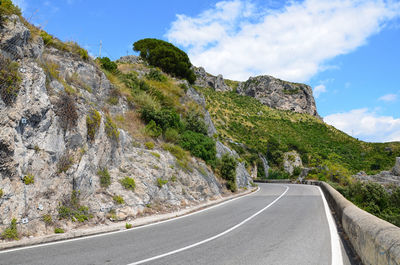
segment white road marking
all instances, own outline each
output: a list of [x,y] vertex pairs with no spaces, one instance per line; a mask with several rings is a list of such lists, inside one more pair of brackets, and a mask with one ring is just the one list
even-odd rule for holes
[[331,213],[325,197],[320,187],[318,187],[319,191],[320,191],[324,206],[327,219],[330,231],[331,245],[331,265],[343,265],[343,261],[341,249],[340,239],[337,230],[335,222]]
[[259,192],[261,188],[257,187],[259,188],[255,191],[245,195],[222,202],[204,209],[180,216],[165,220],[136,227],[129,229],[125,229],[117,231],[112,232],[108,232],[95,235],[85,236],[77,238],[63,240],[35,245],[23,247],[16,248],[0,251],[0,254],[28,249],[48,246],[65,243],[81,240],[84,240],[99,237],[115,234],[134,231],[140,229],[173,221],[191,216],[223,205]]
[[286,194],[290,187],[286,186],[286,190],[278,197],[272,202],[265,207],[246,219],[234,226],[228,229],[223,232],[199,242],[195,243],[179,249],[172,251],[159,255],[149,258],[132,263],[128,264],[129,265],[135,265],[142,264],[147,262],[152,261],[168,256],[187,250],[206,243],[223,236],[229,233],[243,225],[270,207]]

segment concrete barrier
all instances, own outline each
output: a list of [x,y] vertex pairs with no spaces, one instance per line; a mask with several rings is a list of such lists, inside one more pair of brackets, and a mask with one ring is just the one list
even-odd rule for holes
[[362,210],[346,199],[337,191],[328,184],[324,182],[309,182],[305,184],[319,185],[323,191],[327,200],[337,215],[353,247],[365,265],[400,265],[400,228],[397,227]]

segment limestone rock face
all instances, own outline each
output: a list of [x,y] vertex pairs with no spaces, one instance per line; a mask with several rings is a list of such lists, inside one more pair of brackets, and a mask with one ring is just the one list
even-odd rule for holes
[[[124,114],[128,109],[128,105],[122,97],[117,105],[108,105],[107,100],[114,87],[102,71],[91,61],[82,61],[79,56],[50,47],[44,48],[42,40],[32,40],[28,29],[20,22],[18,17],[13,16],[0,31],[0,42],[7,45],[0,45],[0,53],[14,60],[18,60],[20,74],[22,79],[19,92],[14,103],[7,106],[0,98],[0,187],[4,193],[0,200],[0,233],[16,218],[21,236],[40,235],[54,232],[54,226],[60,226],[67,230],[80,226],[80,222],[62,221],[58,219],[58,205],[72,196],[72,190],[78,191],[80,203],[88,207],[90,212],[95,217],[85,224],[92,225],[110,222],[107,216],[110,210],[115,211],[115,216],[121,220],[151,212],[170,211],[220,197],[224,189],[206,164],[198,159],[191,158],[188,164],[190,168],[182,168],[173,155],[162,149],[147,150],[143,145],[135,141],[128,132],[118,128],[119,140],[111,139],[106,132],[106,115],[113,117]],[[58,110],[58,103],[67,89],[75,91],[72,95],[77,115],[76,123],[70,129],[60,126],[64,121]],[[86,116],[95,108],[101,115],[100,124],[92,141],[88,139]],[[98,170],[108,168],[111,183],[108,188],[101,187]],[[132,177],[136,183],[135,191],[124,189],[120,182],[124,177]],[[54,222],[50,227],[43,222],[43,215],[51,215]],[[46,66],[57,68],[58,77],[50,76]],[[115,195],[123,196],[124,204],[118,205],[112,200]],[[34,183],[27,185],[22,179],[27,175],[34,176]],[[192,97],[205,106],[204,98],[192,91]],[[63,170],[59,170],[66,156],[71,164]],[[215,132],[208,114],[210,135]],[[168,182],[160,187],[157,182],[160,178]]]
[[300,113],[304,113],[319,117],[316,107],[311,87],[304,84],[292,83],[275,78],[271,76],[266,75],[264,76],[250,77],[248,81],[240,83],[237,90],[239,94],[253,97],[259,100],[263,104],[272,108],[283,110],[288,110]]
[[224,80],[222,75],[214,76],[211,75],[207,73],[206,72],[203,67],[193,67],[194,72],[196,76],[196,79],[195,84],[199,86],[206,87],[210,87],[214,89],[216,91],[222,92],[231,91],[232,89],[231,87],[225,84]]
[[296,151],[292,151],[290,152],[286,152],[284,155],[284,161],[283,163],[284,169],[287,173],[292,174],[293,174],[294,168],[297,167],[303,167],[302,161],[299,155]]

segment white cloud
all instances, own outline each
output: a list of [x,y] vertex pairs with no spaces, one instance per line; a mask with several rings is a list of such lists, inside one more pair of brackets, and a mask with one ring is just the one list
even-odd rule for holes
[[323,118],[325,122],[348,134],[361,139],[361,140],[373,142],[379,142],[400,141],[400,118],[396,118],[389,116],[380,116],[373,111],[366,108],[361,109],[357,109],[346,112],[329,115]]
[[378,100],[388,102],[393,102],[397,100],[397,95],[395,94],[387,94],[383,96],[378,99]]
[[320,94],[327,92],[326,87],[325,85],[321,84],[317,86],[316,86],[313,91],[315,98],[319,98]]
[[280,10],[257,7],[249,1],[245,0],[220,1],[212,8],[201,13],[195,17],[191,17],[184,15],[177,15],[177,19],[172,24],[166,35],[169,41],[186,48],[193,64],[199,66],[203,66],[210,72],[214,74],[221,73],[230,79],[245,80],[251,75],[270,74],[283,79],[300,82],[304,82],[317,73],[327,68],[326,61],[338,55],[348,53],[360,46],[365,44],[368,37],[380,31],[387,22],[400,14],[400,3],[392,1],[374,0],[333,0],[329,1],[309,0],[300,3],[292,1]]

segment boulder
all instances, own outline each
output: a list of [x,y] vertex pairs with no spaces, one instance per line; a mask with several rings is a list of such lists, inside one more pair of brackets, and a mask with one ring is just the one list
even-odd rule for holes
[[400,176],[400,157],[398,157],[397,156],[395,165],[392,170],[393,175],[398,176]]

